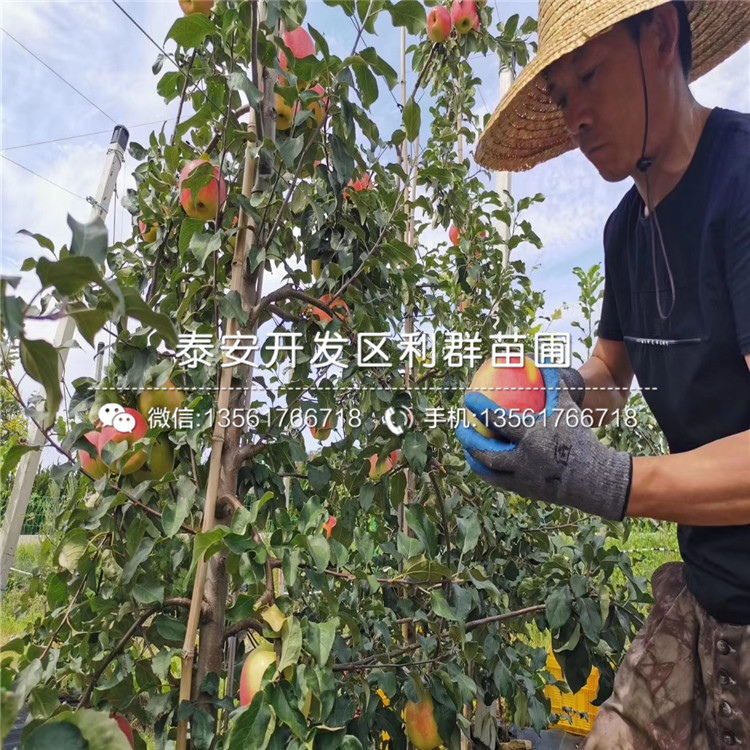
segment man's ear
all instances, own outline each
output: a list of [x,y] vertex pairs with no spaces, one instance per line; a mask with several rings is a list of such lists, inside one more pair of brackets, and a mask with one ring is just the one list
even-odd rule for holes
[[681,65],[679,58],[679,19],[677,10],[672,3],[666,3],[653,8],[653,18],[647,33],[654,33],[658,42],[658,55],[662,67],[667,68],[676,60]]

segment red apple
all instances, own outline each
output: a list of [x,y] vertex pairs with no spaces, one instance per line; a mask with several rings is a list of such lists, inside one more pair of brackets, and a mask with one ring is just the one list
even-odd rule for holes
[[[285,31],[282,35],[283,42],[291,51],[295,59],[300,59],[310,56],[315,56],[316,53],[314,41],[308,32],[303,27],[299,27],[292,31]],[[282,49],[279,59],[282,70],[288,70],[287,65],[286,53]]]
[[226,183],[218,168],[214,167],[214,180],[208,185],[199,191],[194,202],[190,188],[183,188],[183,184],[196,168],[208,162],[204,159],[196,159],[187,163],[182,170],[179,181],[180,201],[188,217],[205,220],[214,220],[218,206],[226,200]]
[[370,465],[369,478],[374,481],[378,481],[395,466],[399,463],[400,457],[400,450],[391,451],[391,454],[378,461],[378,454],[375,454],[370,457]]
[[274,650],[258,647],[250,652],[246,659],[242,669],[240,680],[240,705],[244,707],[250,705],[254,696],[261,687],[262,679],[268,667],[276,661],[276,655]]
[[198,13],[208,17],[211,13],[214,4],[214,0],[179,0],[179,4],[185,16]]
[[454,246],[458,246],[460,241],[461,230],[454,225],[449,228],[449,238],[451,242]]
[[134,735],[131,726],[124,716],[116,713],[110,713],[110,717],[116,721],[119,727],[126,736],[132,748],[135,748]]
[[459,308],[461,312],[467,310],[470,306],[470,300],[463,294],[462,294],[459,301]]
[[162,386],[155,386],[147,387],[138,397],[137,403],[139,412],[147,421],[151,415],[151,409],[164,409],[171,417],[175,410],[181,407],[186,398],[184,393],[176,387],[171,378]]
[[309,127],[313,127],[313,120],[320,128],[322,125],[329,108],[329,102],[328,98],[324,96],[325,91],[320,84],[316,84],[311,90],[317,93],[320,97],[320,99],[310,102],[306,107],[314,113],[314,119],[309,119],[307,123]]
[[[118,419],[120,415],[116,415],[111,426],[106,425],[102,427],[100,443],[100,452],[110,442],[118,443],[126,440],[129,446],[131,446],[145,436],[148,430],[148,424],[142,414],[135,409],[125,407],[124,414],[131,415],[134,426],[129,430],[124,432],[118,429]],[[122,465],[122,459],[117,459],[114,465],[115,470],[124,475],[131,474],[141,468],[146,461],[147,457],[145,450],[139,450]]]
[[[94,478],[97,479],[105,475],[107,471],[107,467],[102,460],[101,457],[93,458],[84,450],[79,450],[78,455],[81,468]],[[87,441],[93,445],[97,449],[97,453],[100,453],[100,447],[101,433],[97,430],[88,431],[84,436]]]
[[427,19],[427,34],[429,39],[435,43],[442,43],[450,34],[452,26],[451,14],[445,6],[440,6],[433,9],[430,13]]
[[154,223],[149,230],[147,224],[140,220],[139,220],[138,224],[139,230],[144,241],[148,243],[153,242],[156,238],[157,234],[158,224]]
[[475,0],[454,0],[451,9],[451,19],[459,34],[464,35],[473,29],[478,31],[480,22]]
[[[474,390],[480,392],[505,410],[516,410],[521,413],[528,409],[537,415],[544,410],[546,403],[546,394],[543,374],[528,357],[523,367],[494,367],[491,358],[484,362],[472,379],[469,391]],[[497,438],[496,434],[482,423],[474,414],[467,410],[467,418],[473,428],[488,438]]]
[[[352,321],[349,309],[345,301],[340,298],[332,299],[332,294],[326,294],[320,298],[321,302],[326,303],[333,311],[337,308],[341,308],[343,312],[336,312],[337,317],[348,322]],[[311,307],[311,313],[322,322],[328,322],[332,321],[332,317],[324,309],[317,307]]]
[[440,746],[442,742],[434,715],[434,705],[431,697],[428,695],[418,703],[407,701],[404,711],[404,719],[406,732],[413,746],[418,750],[434,750]]
[[330,421],[326,421],[325,424],[319,427],[313,426],[310,427],[312,437],[318,440],[322,441],[326,439],[330,436],[332,427]]
[[337,519],[332,515],[328,520],[323,527],[326,533],[327,538],[330,538],[333,530],[337,523]]
[[350,180],[344,190],[344,196],[347,200],[349,196],[349,191],[353,189],[355,193],[374,189],[374,184],[370,175],[371,174],[365,174],[362,178],[355,180]]

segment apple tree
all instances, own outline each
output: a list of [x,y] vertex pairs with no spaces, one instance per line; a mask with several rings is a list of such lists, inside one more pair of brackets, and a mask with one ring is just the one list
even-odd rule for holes
[[[36,235],[53,256],[23,263],[38,276],[43,292],[28,304],[4,286],[8,332],[19,344],[24,370],[45,388],[46,402],[30,409],[65,460],[55,472],[87,477],[58,517],[59,536],[42,550],[55,573],[30,587],[45,594],[48,608],[31,635],[4,648],[3,716],[28,701],[33,719],[24,731],[30,748],[57,740],[67,747],[127,748],[127,739],[111,735],[113,711],[133,723],[135,748],[151,733],[158,748],[403,748],[415,739],[408,715],[422,710],[445,747],[458,748],[471,737],[491,747],[509,721],[541,728],[552,719],[544,694],[548,637],[573,691],[585,682],[593,665],[602,671],[600,700],[611,691],[613,668],[638,627],[646,589],[620,548],[623,527],[498,492],[471,475],[450,424],[475,370],[489,355],[495,334],[518,333],[531,346],[544,299],[513,252],[522,243],[540,244],[523,212],[542,195],[518,198],[493,191],[490,174],[474,165],[470,151],[487,118],[476,116],[479,81],[469,59],[481,54],[527,62],[535,21],[498,17],[495,5],[477,3],[477,17],[437,44],[425,34],[427,9],[418,0],[325,0],[327,22],[354,29],[346,49],[332,52],[323,29],[310,24],[304,1],[217,3],[211,12],[177,17],[168,35],[175,55],[154,62],[158,93],[181,106],[176,129],[131,145],[137,186],[124,200],[136,227],[128,241],[109,244],[102,223],[72,225],[72,242],[58,249]],[[49,426],[62,394],[55,347],[30,335],[24,318],[72,315],[83,339],[112,333],[111,361],[101,381],[76,379],[67,417]],[[149,404],[148,429],[116,439],[96,422],[112,401],[132,413]],[[401,72],[382,56],[378,39],[385,35],[408,38]],[[379,335],[379,367],[356,361],[361,334]],[[423,352],[404,359],[404,340],[438,341],[438,362]],[[395,96],[400,122],[383,130],[378,107]],[[412,414],[413,425],[396,435],[384,421],[394,410]],[[626,587],[612,585],[613,570],[624,571]],[[311,427],[322,441],[310,452]]]

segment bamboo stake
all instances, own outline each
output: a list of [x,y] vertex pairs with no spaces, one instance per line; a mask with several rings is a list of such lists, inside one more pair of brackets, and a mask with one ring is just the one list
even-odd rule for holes
[[[197,567],[182,657],[182,668],[179,701],[191,701],[193,667],[195,654],[195,646],[208,564],[205,560],[201,558]],[[203,518],[202,531],[207,532],[214,527],[217,495],[220,480],[225,429],[219,419],[215,420]],[[230,290],[240,292],[242,287],[247,243],[246,239],[247,229],[255,230],[254,223],[241,208],[238,221],[239,229],[232,267]],[[231,383],[234,367],[222,367],[216,414],[229,405]],[[250,200],[255,176],[255,161],[248,147],[245,157],[242,194]],[[186,750],[188,722],[184,720],[178,723],[176,750]],[[247,132],[255,134],[257,130],[255,110],[251,109]],[[228,337],[237,333],[237,320],[231,317],[227,322],[226,331]]]

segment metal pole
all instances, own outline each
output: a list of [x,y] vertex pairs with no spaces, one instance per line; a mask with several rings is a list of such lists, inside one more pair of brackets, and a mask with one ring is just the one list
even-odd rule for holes
[[[502,100],[509,90],[515,78],[515,54],[509,67],[501,62],[499,75],[500,87],[500,100]],[[511,172],[498,172],[497,177],[497,191],[500,196],[504,196],[504,191],[511,193]],[[510,238],[510,226],[500,222],[499,231],[504,240],[503,257],[503,268],[507,268],[509,261],[509,250],[507,244]],[[506,205],[510,205],[510,200],[506,195]]]
[[[0,602],[4,596],[10,571],[14,562],[18,541],[28,505],[34,481],[40,466],[42,447],[45,441],[44,436],[34,422],[30,421],[27,445],[40,446],[39,450],[28,451],[21,459],[17,468],[7,510],[0,534]],[[129,138],[126,127],[118,125],[114,129],[96,196],[86,198],[92,207],[89,221],[106,217]],[[64,372],[68,351],[72,347],[76,328],[74,319],[69,315],[60,320],[54,338],[54,345],[58,350],[60,361],[60,371]],[[53,422],[55,415],[50,415],[49,419]]]

